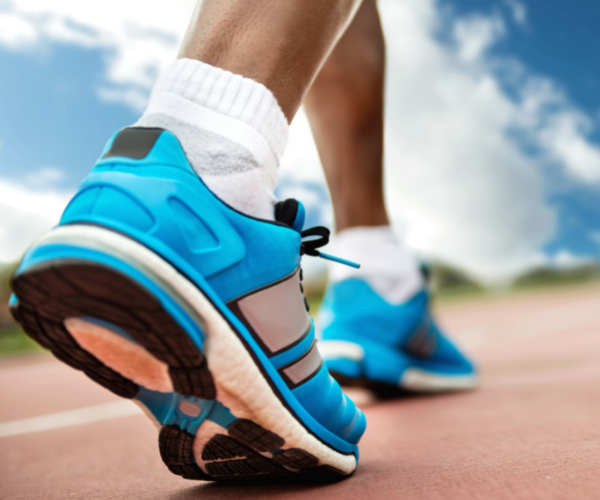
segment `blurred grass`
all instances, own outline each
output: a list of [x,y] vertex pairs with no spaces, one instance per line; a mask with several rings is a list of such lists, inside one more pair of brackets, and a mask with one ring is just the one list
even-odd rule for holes
[[10,355],[25,352],[43,351],[44,349],[28,337],[17,324],[13,321],[8,309],[8,301],[10,294],[10,288],[9,284],[10,278],[17,266],[15,263],[0,267],[0,356]]
[[307,301],[309,305],[310,313],[313,318],[315,318],[318,313],[323,297],[323,293],[318,294],[314,295],[307,297]]
[[434,297],[438,303],[461,301],[489,297],[495,297],[507,295],[535,293],[558,288],[585,286],[589,284],[600,284],[600,265],[591,263],[570,269],[554,269],[542,268],[534,270],[512,282],[503,286],[499,285],[490,288],[486,288],[474,282],[460,272],[448,267],[436,265],[431,272],[430,282]]
[[12,326],[0,330],[0,356],[16,354],[26,352],[45,351],[45,349],[28,337],[19,326]]

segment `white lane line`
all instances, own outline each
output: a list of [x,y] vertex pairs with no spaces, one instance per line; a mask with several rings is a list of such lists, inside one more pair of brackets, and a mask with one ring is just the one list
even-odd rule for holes
[[79,425],[129,416],[142,414],[140,408],[130,401],[118,401],[114,402],[61,412],[44,415],[36,417],[0,423],[0,437],[5,437],[26,434],[43,431]]

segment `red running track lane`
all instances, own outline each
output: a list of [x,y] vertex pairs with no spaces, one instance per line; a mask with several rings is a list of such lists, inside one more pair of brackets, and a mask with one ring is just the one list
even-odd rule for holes
[[[362,499],[538,499],[543,500],[600,498],[600,286],[588,286],[443,305],[439,312],[442,322],[481,364],[482,389],[468,393],[380,402],[371,401],[367,393],[351,393],[367,413],[368,428],[361,444],[361,462],[356,475],[348,480],[328,486],[229,486],[183,480],[169,473],[158,456],[156,429],[140,414],[0,438],[0,497],[8,499],[159,499],[164,500],[261,498]],[[0,432],[3,423],[99,405],[127,414],[131,403],[121,400],[89,381],[86,377],[45,355],[0,360]]]

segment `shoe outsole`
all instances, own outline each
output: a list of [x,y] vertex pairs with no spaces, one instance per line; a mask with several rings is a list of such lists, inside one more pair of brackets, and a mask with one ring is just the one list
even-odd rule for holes
[[[178,427],[170,425],[162,428],[159,438],[160,455],[170,471],[187,479],[208,481],[215,480],[238,483],[283,483],[308,481],[312,483],[329,482],[341,479],[339,471],[329,466],[317,466],[318,460],[313,456],[302,450],[294,449],[276,452],[271,460],[247,443],[248,439],[235,439],[229,435],[219,434],[214,435],[203,448],[202,456],[209,474],[202,471],[196,463],[193,452],[194,436]],[[296,469],[298,472],[295,476],[290,472],[289,467]],[[256,430],[256,424],[246,421],[245,425],[249,424]],[[253,443],[253,436],[249,439]]]
[[422,396],[435,394],[457,392],[476,389],[478,382],[477,375],[466,375],[462,377],[467,381],[459,385],[452,383],[455,378],[451,376],[447,377],[439,376],[440,381],[435,385],[423,385],[412,387],[405,387],[401,385],[396,385],[374,380],[364,377],[351,377],[330,368],[329,371],[331,376],[343,387],[350,387],[367,389],[374,393],[379,399],[386,399]]
[[[71,259],[57,259],[33,266],[13,277],[12,286],[18,300],[11,308],[13,315],[30,337],[53,353],[57,358],[76,369],[83,371],[88,377],[120,397],[134,399],[140,391],[140,386],[107,366],[79,345],[63,324],[67,318],[94,318],[118,327],[159,360],[167,364],[175,392],[199,401],[215,399],[217,390],[205,356],[162,305],[160,300],[129,276],[108,266],[90,261]],[[286,444],[283,438],[248,419],[238,419],[225,429],[219,427],[212,436],[202,435],[206,441],[201,451],[202,469],[197,459],[199,451],[194,449],[196,435],[203,427],[202,422],[194,434],[176,425],[163,422],[159,437],[160,455],[170,471],[187,479],[231,482],[332,482],[351,476],[329,465],[320,465],[317,457],[299,448],[281,449]]]

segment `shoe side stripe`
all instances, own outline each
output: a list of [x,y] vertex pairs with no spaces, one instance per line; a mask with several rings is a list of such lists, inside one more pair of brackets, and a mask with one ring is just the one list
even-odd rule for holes
[[436,332],[432,325],[429,330],[426,343],[422,347],[422,353],[424,357],[428,357],[432,356],[434,352],[437,345],[437,337]]
[[286,366],[279,368],[279,372],[290,388],[295,388],[314,376],[319,371],[323,365],[323,361],[316,345],[316,340],[309,350],[305,354],[305,355]]
[[284,351],[270,358],[270,361],[276,369],[289,364],[303,356],[311,347],[315,339],[315,329],[313,325],[312,327],[306,336],[298,343],[290,347]]
[[429,357],[435,349],[437,343],[435,330],[432,323],[428,318],[424,318],[419,325],[409,340],[405,348],[408,353],[421,357]]

